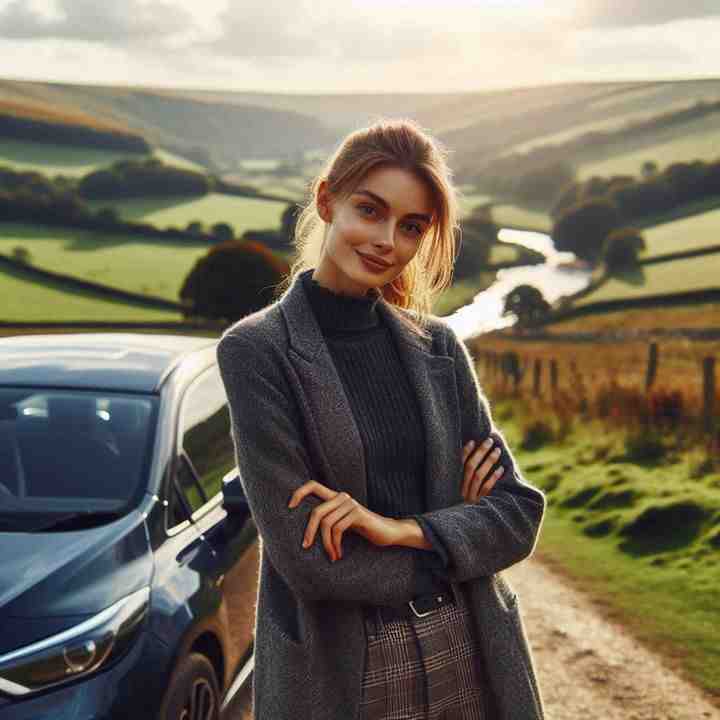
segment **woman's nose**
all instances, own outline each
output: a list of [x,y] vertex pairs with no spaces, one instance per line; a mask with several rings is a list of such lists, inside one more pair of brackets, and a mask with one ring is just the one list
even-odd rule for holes
[[378,233],[375,239],[375,243],[377,247],[392,247],[394,244],[394,236],[396,223],[392,220],[381,225]]

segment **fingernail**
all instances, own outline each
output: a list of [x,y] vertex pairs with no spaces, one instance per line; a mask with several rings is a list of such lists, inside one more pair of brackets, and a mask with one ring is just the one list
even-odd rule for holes
[[308,543],[307,539],[304,539],[302,543],[302,546],[305,548],[307,548],[309,543]]

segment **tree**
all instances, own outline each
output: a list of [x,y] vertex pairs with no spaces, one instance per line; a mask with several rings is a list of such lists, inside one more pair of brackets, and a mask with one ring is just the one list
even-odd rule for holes
[[656,175],[658,171],[658,165],[653,161],[645,161],[642,165],[641,174],[644,179],[648,179]]
[[198,259],[186,278],[180,291],[180,299],[185,308],[184,315],[189,316],[223,319],[232,322],[269,304],[273,299],[273,289],[290,270],[286,262],[260,243],[242,242],[231,240],[212,246],[206,255]]
[[96,218],[100,221],[109,225],[114,225],[119,221],[119,217],[117,212],[115,208],[111,207],[101,207],[96,213]]
[[637,266],[639,253],[646,247],[642,234],[636,229],[632,227],[626,227],[611,232],[606,239],[603,250],[603,255],[607,267],[609,271],[628,270]]
[[234,238],[234,230],[232,226],[224,222],[219,222],[212,225],[211,230],[211,234],[218,242],[222,243],[230,241]]
[[462,221],[462,229],[460,249],[455,262],[454,271],[454,276],[456,280],[475,277],[481,272],[487,269],[492,246],[497,240],[498,227],[491,221],[485,220],[480,217],[471,216]]
[[281,218],[281,233],[285,236],[287,245],[290,245],[294,237],[295,229],[299,213],[301,209],[297,204],[289,204],[283,212]]
[[524,326],[531,325],[544,317],[550,311],[550,305],[545,299],[539,289],[534,286],[527,284],[522,284],[517,286],[505,296],[504,305],[502,315],[513,313],[517,316],[519,325]]
[[610,232],[622,226],[623,221],[619,211],[613,204],[605,200],[593,200],[572,206],[560,215],[554,224],[551,234],[557,251],[571,251],[581,258],[593,262],[601,257],[603,243]]
[[197,235],[202,235],[204,228],[202,221],[198,220],[193,220],[188,223],[186,227],[186,231],[192,234]]
[[32,261],[31,254],[29,250],[23,246],[18,245],[13,247],[11,253],[11,257],[15,260],[21,263],[29,265]]

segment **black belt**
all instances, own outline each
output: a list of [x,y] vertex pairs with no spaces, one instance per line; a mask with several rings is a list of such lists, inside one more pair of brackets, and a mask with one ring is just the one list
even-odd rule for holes
[[418,596],[401,606],[368,606],[365,613],[370,616],[379,614],[384,621],[390,621],[398,619],[414,619],[429,616],[441,607],[445,605],[455,603],[455,598],[452,591],[444,591]]

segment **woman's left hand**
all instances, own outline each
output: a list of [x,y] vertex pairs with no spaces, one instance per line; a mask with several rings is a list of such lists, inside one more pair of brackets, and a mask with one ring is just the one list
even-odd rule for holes
[[305,532],[303,546],[308,548],[314,541],[319,527],[325,548],[332,562],[342,557],[341,543],[344,531],[351,529],[376,545],[381,546],[393,545],[398,535],[399,526],[396,520],[382,516],[370,510],[354,499],[346,492],[337,492],[314,480],[310,480],[293,493],[289,503],[289,508],[295,508],[308,494],[314,494],[325,501],[313,509]]

